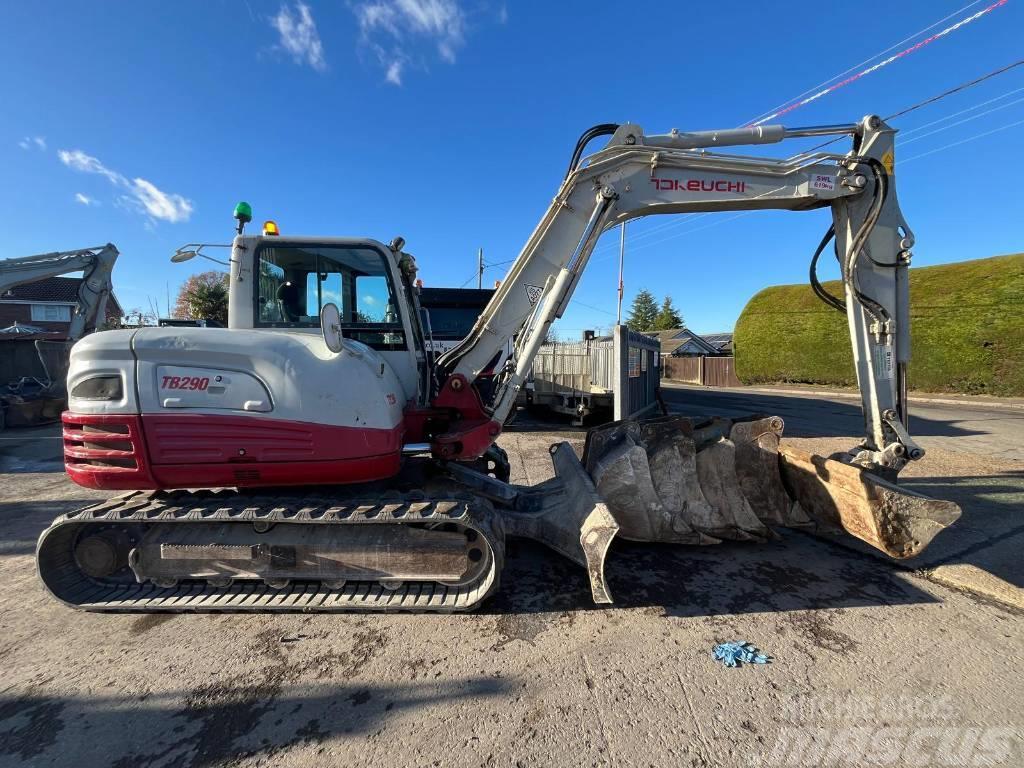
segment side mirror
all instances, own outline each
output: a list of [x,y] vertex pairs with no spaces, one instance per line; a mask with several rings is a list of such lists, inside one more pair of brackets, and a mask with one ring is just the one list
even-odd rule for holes
[[321,329],[325,343],[330,350],[335,353],[341,352],[343,345],[343,337],[341,327],[341,320],[338,307],[333,303],[327,303],[322,308],[320,313]]

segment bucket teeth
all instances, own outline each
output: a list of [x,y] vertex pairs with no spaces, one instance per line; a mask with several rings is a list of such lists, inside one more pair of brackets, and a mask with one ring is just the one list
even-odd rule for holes
[[784,423],[780,417],[764,417],[733,423],[729,436],[736,450],[735,465],[736,473],[740,489],[759,519],[767,525],[779,525],[789,527],[813,527],[813,523],[799,505],[790,498],[782,481],[779,463],[779,449]]
[[702,523],[712,534],[724,539],[735,540],[765,541],[773,537],[772,533],[757,516],[741,489],[737,476],[736,455],[735,445],[728,439],[722,438],[697,453],[696,460],[697,476],[701,487],[713,510],[713,516]]
[[[651,456],[627,434],[621,442],[596,463],[593,476],[597,490],[605,500],[620,526],[619,535],[627,539],[642,541],[659,541],[694,544],[715,543],[689,525],[684,514],[686,503],[679,481],[681,474],[678,470],[680,456],[669,441],[660,441],[661,450],[654,451]],[[698,503],[706,504],[701,495]],[[680,435],[680,442],[687,439]]]
[[[742,474],[752,477],[762,468],[761,448],[745,445],[740,453],[728,438],[737,425],[727,418],[692,419],[676,415],[641,422],[628,420],[599,427],[589,432],[583,461],[620,526],[620,535],[627,539],[692,544],[715,544],[724,539],[764,541],[775,536],[759,516],[744,491],[759,492],[758,484],[752,481],[742,486],[738,476],[741,461],[756,457],[759,463]],[[785,494],[776,468],[773,488]],[[741,427],[736,434],[758,434],[758,428]],[[770,502],[757,500],[756,509],[769,508]],[[766,423],[781,426],[781,418]],[[770,450],[770,439],[764,450]]]

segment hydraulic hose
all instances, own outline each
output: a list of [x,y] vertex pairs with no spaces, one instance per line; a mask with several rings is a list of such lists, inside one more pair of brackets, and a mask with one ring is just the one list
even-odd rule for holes
[[817,263],[825,248],[835,235],[835,227],[833,223],[828,229],[816,250],[810,263],[809,273],[810,283],[815,295],[826,304],[841,312],[845,313],[846,309],[845,302],[837,297],[829,293],[820,282],[817,273]]
[[619,124],[607,123],[595,125],[583,132],[576,144],[569,166],[565,175],[565,180],[578,167],[587,144],[595,138],[604,135],[612,135],[619,128]]
[[888,193],[888,176],[884,166],[876,159],[870,158],[862,162],[868,165],[875,179],[872,204],[864,221],[855,234],[844,267],[844,279],[859,302],[877,323],[884,323],[890,320],[889,314],[885,308],[860,290],[856,276],[856,267],[857,261],[867,241],[877,222]]

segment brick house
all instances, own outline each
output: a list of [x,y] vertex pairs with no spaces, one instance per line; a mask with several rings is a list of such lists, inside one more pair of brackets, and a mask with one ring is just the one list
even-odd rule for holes
[[[48,333],[61,334],[50,338],[66,338],[73,312],[77,304],[78,289],[83,278],[69,277],[50,277],[17,286],[0,295],[0,328],[5,328],[15,323],[37,327]],[[111,293],[106,304],[106,317],[108,321],[121,319],[123,311],[115,296]]]

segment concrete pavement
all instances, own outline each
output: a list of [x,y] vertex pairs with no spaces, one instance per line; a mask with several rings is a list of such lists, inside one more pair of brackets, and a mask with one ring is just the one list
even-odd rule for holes
[[[32,545],[53,515],[98,495],[70,484],[59,470],[59,440],[52,428],[0,435],[0,584],[0,766],[301,766],[316,765],[423,766],[671,765],[706,766],[1021,765],[1024,719],[1024,631],[1019,610],[977,598],[827,541],[789,532],[772,545],[695,547],[613,544],[607,572],[616,606],[594,608],[582,569],[529,542],[512,542],[500,593],[478,613],[452,616],[182,615],[110,616],[72,612],[44,594],[33,571]],[[547,444],[564,436],[580,446],[580,432],[553,433],[526,425],[503,436],[516,481],[534,483],[551,475]],[[768,666],[726,669],[710,657],[714,643],[747,639],[774,657]]]

